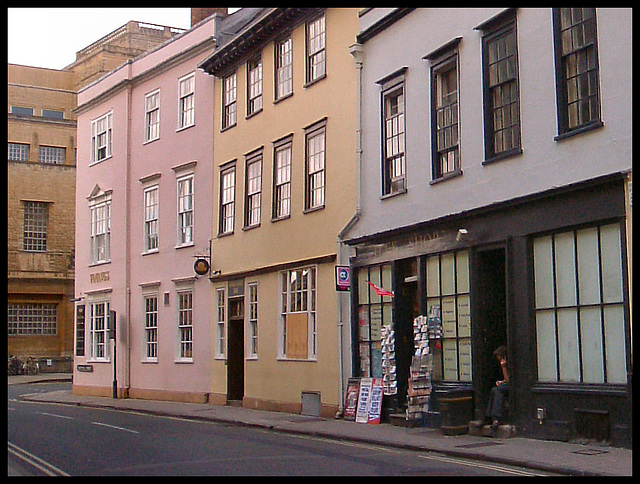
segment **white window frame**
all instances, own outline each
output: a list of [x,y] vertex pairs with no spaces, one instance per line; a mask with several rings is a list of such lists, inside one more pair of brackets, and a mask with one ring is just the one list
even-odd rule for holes
[[[195,214],[194,212],[195,190],[195,178],[193,173],[189,173],[178,178],[176,183],[177,193],[177,247],[190,246],[194,244]],[[181,187],[190,187],[192,189],[188,191],[181,190]]]
[[66,148],[64,147],[46,146],[40,145],[39,150],[39,157],[38,161],[43,164],[64,165],[66,160]]
[[18,143],[8,142],[8,160],[13,161],[29,161],[30,157],[30,145],[25,143]]
[[293,60],[293,44],[292,37],[290,34],[288,37],[275,42],[275,100],[277,101],[285,98],[293,94],[293,68],[292,64]]
[[222,130],[227,129],[236,125],[237,121],[237,73],[234,71],[233,73],[223,78],[223,87],[222,100],[223,104],[222,109],[223,116],[222,121]]
[[160,90],[158,89],[145,96],[144,105],[145,109],[144,132],[144,142],[146,143],[156,140],[160,138]]
[[109,111],[109,112],[91,121],[91,161],[90,165],[99,163],[112,157],[112,135],[113,111]]
[[177,333],[176,362],[193,362],[193,355],[194,343],[193,332],[194,328],[193,324],[194,294],[193,288],[183,288],[176,291],[177,311],[176,327]]
[[104,193],[90,200],[89,204],[90,218],[90,264],[98,264],[110,262],[110,224],[111,202],[111,192]]
[[219,230],[219,235],[233,234],[235,223],[235,196],[236,174],[236,166],[234,162],[233,164],[221,168],[220,177],[220,199]]
[[158,252],[159,248],[159,185],[153,185],[143,189],[143,209],[144,231],[143,235],[144,239],[144,253]]
[[261,222],[262,190],[262,150],[260,152],[247,158],[245,173],[246,178],[245,185],[245,217],[244,224],[245,228],[251,228],[259,226]]
[[23,251],[28,252],[47,252],[47,245],[49,217],[49,202],[23,201],[24,213],[23,242]]
[[195,74],[193,72],[182,77],[178,81],[178,110],[177,131],[190,127],[195,125]]
[[251,359],[258,359],[258,318],[259,320],[258,311],[258,282],[253,282],[248,284],[248,322],[247,357]]
[[305,172],[306,176],[305,191],[305,211],[310,211],[325,208],[326,182],[326,120],[306,130],[305,135]]
[[261,57],[256,57],[247,62],[247,116],[251,116],[261,111],[263,106],[263,66]]
[[[158,354],[159,344],[158,339],[159,317],[159,293],[155,291],[143,293],[143,306],[144,334],[145,332],[144,340],[143,361],[149,363],[154,363],[158,361]],[[155,300],[155,307],[153,304]]]
[[[317,311],[316,307],[317,295],[317,278],[318,270],[317,266],[309,266],[281,272],[279,277],[280,291],[280,314],[278,328],[278,359],[300,359],[292,358],[286,354],[287,315],[307,314],[307,356],[301,360],[315,361],[317,353]],[[300,283],[292,291],[292,276],[295,272],[297,281],[299,276]],[[307,278],[304,282],[302,278]]]
[[[88,301],[89,311],[89,343],[90,348],[89,353],[89,361],[110,362],[110,346],[109,329],[110,323],[109,318],[110,302],[109,298],[96,298]],[[98,316],[97,311],[100,306],[102,313]]]
[[326,17],[323,13],[323,15],[307,23],[306,34],[307,59],[306,65],[306,83],[310,84],[326,77]]
[[214,356],[217,359],[226,359],[226,333],[227,315],[226,296],[226,292],[224,288],[218,288],[216,291],[216,322]]
[[291,180],[292,158],[292,149],[293,143],[292,136],[279,142],[274,145],[274,174],[273,181],[274,185],[273,192],[273,205],[272,216],[273,220],[288,218],[291,213]]

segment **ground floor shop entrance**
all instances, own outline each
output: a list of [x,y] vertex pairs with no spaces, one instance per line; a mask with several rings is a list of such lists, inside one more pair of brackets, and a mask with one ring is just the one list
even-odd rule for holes
[[492,387],[502,378],[500,365],[493,353],[498,346],[507,346],[509,374],[508,420],[520,434],[560,440],[592,439],[630,446],[631,439],[632,365],[629,304],[630,300],[627,237],[630,224],[626,214],[624,176],[611,177],[518,200],[418,226],[347,242],[356,248],[352,263],[354,291],[352,332],[354,376],[383,378],[385,400],[398,407],[394,410],[426,413],[425,422],[440,425],[441,411],[452,411],[440,403],[471,402],[472,408],[455,408],[456,412],[477,420],[483,418]]

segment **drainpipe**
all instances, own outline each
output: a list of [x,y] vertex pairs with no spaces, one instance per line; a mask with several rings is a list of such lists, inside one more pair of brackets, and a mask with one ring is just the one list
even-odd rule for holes
[[[355,213],[346,225],[339,233],[337,239],[337,261],[338,265],[344,265],[342,254],[343,240],[346,235],[357,223],[361,215],[361,162],[362,158],[361,97],[361,79],[363,50],[362,45],[358,43],[354,43],[349,48],[349,52],[354,58],[356,66],[356,172],[356,209]],[[343,310],[343,296],[340,292],[337,299],[338,325],[339,361],[339,410],[338,414],[342,416],[344,409],[344,386],[345,381],[344,368],[344,333]],[[350,315],[348,319],[350,321]]]

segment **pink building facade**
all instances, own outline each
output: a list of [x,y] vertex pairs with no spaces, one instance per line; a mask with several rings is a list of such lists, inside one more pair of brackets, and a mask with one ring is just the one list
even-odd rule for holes
[[[211,356],[210,281],[194,272],[194,263],[199,255],[209,256],[211,229],[212,184],[213,78],[196,67],[214,51],[222,27],[234,19],[216,14],[152,51],[127,63],[78,93],[78,152],[76,198],[76,318],[73,393],[81,394],[158,399],[206,402],[209,396]],[[115,333],[110,332],[116,319]]]

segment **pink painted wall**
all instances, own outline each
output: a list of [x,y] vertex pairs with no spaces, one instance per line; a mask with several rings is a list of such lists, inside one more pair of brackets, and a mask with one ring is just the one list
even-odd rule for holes
[[[183,395],[208,393],[210,385],[210,283],[206,277],[195,278],[193,267],[195,254],[205,254],[211,234],[212,180],[212,111],[213,78],[196,68],[214,49],[212,40],[214,18],[162,47],[122,67],[79,93],[77,186],[76,191],[76,298],[83,298],[76,304],[85,304],[92,298],[103,296],[109,299],[111,308],[118,312],[117,362],[118,366],[118,386],[130,389],[131,394],[160,390]],[[87,198],[97,184],[104,190],[112,190],[111,209],[111,262],[99,265],[90,265],[90,215]],[[177,248],[177,178],[184,173],[175,167],[185,166],[194,176],[194,244]],[[89,311],[87,306],[85,357],[76,357],[75,365],[92,364],[93,373],[74,371],[74,392],[89,393],[100,388],[110,388],[113,376],[113,362],[90,361]],[[179,361],[178,296],[176,291],[186,286],[193,290],[193,357],[189,362]],[[144,253],[144,187],[156,183],[159,188],[159,247],[156,253]],[[112,157],[91,166],[91,120],[113,111]],[[147,360],[145,353],[145,321],[143,291],[155,290],[158,297],[158,355],[156,360]],[[178,79],[195,71],[195,125],[178,131]],[[160,89],[160,138],[154,141],[144,142],[145,94]],[[108,280],[92,281],[90,274],[108,272]],[[191,56],[182,54],[203,41],[207,41],[206,48],[193,48]],[[157,175],[152,182],[143,183],[151,175]],[[164,293],[169,293],[168,305],[164,304]]]

